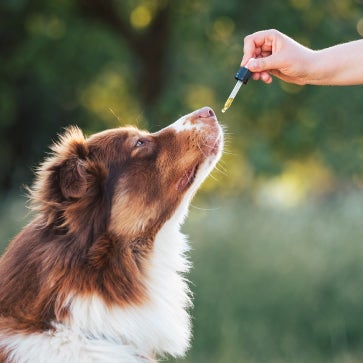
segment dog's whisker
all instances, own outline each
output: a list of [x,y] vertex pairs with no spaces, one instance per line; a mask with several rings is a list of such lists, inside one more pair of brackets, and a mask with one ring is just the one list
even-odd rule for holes
[[215,168],[217,169],[215,170],[221,171],[225,173],[228,171],[227,166],[226,168],[223,164],[222,166],[222,163],[218,163]]
[[227,172],[221,169],[217,166],[215,166],[215,170],[222,174],[222,175],[227,176],[228,176]]
[[190,206],[191,208],[202,211],[209,212],[217,211],[221,209],[221,207],[209,208],[199,207],[195,205],[192,203]]

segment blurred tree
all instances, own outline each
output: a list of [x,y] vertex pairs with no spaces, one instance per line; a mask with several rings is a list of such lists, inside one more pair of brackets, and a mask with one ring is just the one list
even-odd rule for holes
[[[145,111],[149,115],[153,113],[153,104],[157,101],[164,90],[167,77],[165,70],[166,57],[172,25],[170,21],[171,9],[171,3],[167,1],[142,2],[133,9],[129,4],[136,4],[134,2],[121,6],[120,2],[96,0],[77,0],[82,13],[97,21],[102,23],[118,36],[123,39],[130,50],[136,66],[133,72],[136,82],[136,94],[140,99]],[[130,22],[127,16],[130,15]],[[127,11],[124,11],[126,6]]]
[[[252,2],[233,0],[227,2],[199,0],[174,1],[168,0],[107,1],[95,0],[55,0],[51,2],[43,0],[3,0],[0,5],[0,190],[5,191],[24,182],[29,183],[31,176],[30,168],[39,161],[51,140],[65,125],[76,123],[88,133],[126,123],[133,123],[155,130],[173,121],[180,115],[207,104],[219,111],[234,84],[233,75],[237,69],[242,52],[243,35],[264,28],[276,27],[314,49],[357,38],[363,34],[362,25],[363,13],[361,0],[305,1],[289,0],[275,3],[259,0]],[[231,176],[225,183],[232,189],[240,190],[249,186],[241,182],[241,169],[253,176],[279,174],[290,160],[316,157],[338,177],[350,183],[362,184],[362,164],[363,105],[360,101],[362,87],[300,87],[288,85],[276,80],[271,86],[251,82],[246,89],[242,89],[231,109],[219,119],[228,126],[234,137],[228,149],[239,157],[226,156],[227,167]]]

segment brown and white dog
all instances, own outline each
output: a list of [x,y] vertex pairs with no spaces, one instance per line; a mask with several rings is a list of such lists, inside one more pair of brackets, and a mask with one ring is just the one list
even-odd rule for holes
[[214,167],[221,155],[223,146],[223,134],[212,108],[205,107],[177,120],[174,124],[153,134],[130,127],[106,130],[86,138],[78,128],[71,126],[52,148],[52,153],[39,168],[36,180],[31,190],[31,200],[36,216],[12,242],[0,260],[0,363],[140,363],[152,362],[154,356],[168,354],[175,356],[183,355],[189,345],[191,332],[189,314],[190,294],[184,274],[190,267],[185,254],[188,250],[187,240],[179,230],[195,192]]

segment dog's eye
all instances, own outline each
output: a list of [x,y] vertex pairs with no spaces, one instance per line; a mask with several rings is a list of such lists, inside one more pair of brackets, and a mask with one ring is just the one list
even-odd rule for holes
[[132,148],[131,152],[131,156],[140,157],[145,157],[152,154],[155,149],[154,147],[153,140],[150,138],[142,137],[134,140],[134,145]]
[[142,146],[145,142],[145,140],[140,139],[139,138],[135,144],[135,147],[138,147]]

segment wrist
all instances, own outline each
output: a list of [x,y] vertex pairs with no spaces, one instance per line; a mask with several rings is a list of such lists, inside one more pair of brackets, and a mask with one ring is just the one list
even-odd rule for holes
[[306,70],[305,74],[303,78],[303,84],[318,85],[324,84],[329,76],[330,71],[327,68],[326,62],[324,56],[320,50],[310,50],[305,58],[304,63],[304,69]]

